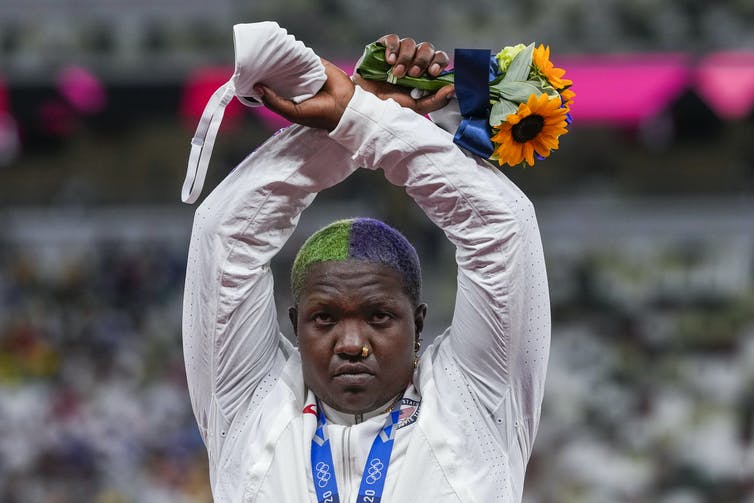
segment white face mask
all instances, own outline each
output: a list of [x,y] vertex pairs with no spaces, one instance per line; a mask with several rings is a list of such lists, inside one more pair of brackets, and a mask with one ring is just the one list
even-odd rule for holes
[[191,151],[181,197],[183,202],[191,204],[197,200],[202,189],[216,136],[227,105],[235,95],[243,104],[251,107],[262,105],[253,86],[262,82],[281,96],[299,103],[315,95],[326,82],[324,67],[317,55],[276,23],[270,21],[234,25],[235,71],[231,79],[213,94],[205,108],[191,143]]

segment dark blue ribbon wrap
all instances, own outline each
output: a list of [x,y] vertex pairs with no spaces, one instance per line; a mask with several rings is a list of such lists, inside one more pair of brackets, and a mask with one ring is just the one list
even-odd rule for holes
[[455,93],[458,99],[461,114],[463,118],[454,136],[454,143],[471,152],[484,158],[489,158],[494,149],[490,136],[489,115],[490,111],[489,84],[497,75],[498,68],[496,59],[492,56],[490,50],[474,49],[456,49],[454,55],[454,75]]

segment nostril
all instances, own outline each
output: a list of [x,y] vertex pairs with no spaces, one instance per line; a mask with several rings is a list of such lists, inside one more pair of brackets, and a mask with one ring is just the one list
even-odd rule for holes
[[339,347],[335,348],[335,353],[342,358],[350,360],[358,360],[363,359],[362,352],[363,354],[363,345],[350,345],[342,345]]
[[343,353],[339,353],[338,355],[340,359],[345,361],[354,362],[361,361],[362,359],[361,355],[359,354],[356,355]]
[[364,346],[366,348],[366,340],[355,327],[350,327],[343,324],[343,330],[344,330],[338,338],[333,349],[336,354],[348,357],[349,358],[361,358]]
[[362,358],[362,345],[351,345],[345,346],[341,345],[340,347],[335,347],[335,353],[343,357],[352,358]]

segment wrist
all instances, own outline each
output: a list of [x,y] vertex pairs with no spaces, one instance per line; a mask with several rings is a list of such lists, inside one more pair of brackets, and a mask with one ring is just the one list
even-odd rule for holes
[[379,122],[387,103],[360,87],[356,86],[348,103],[344,110],[336,127],[328,135],[350,152],[356,154],[365,147],[371,137],[376,134],[379,127]]
[[343,91],[334,101],[333,107],[333,111],[329,125],[326,129],[331,133],[336,129],[341,122],[355,94],[354,86],[351,86]]

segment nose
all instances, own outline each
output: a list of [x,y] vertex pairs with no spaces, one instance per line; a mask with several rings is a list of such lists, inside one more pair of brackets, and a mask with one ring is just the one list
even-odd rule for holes
[[339,323],[340,332],[336,341],[334,348],[335,354],[348,358],[361,357],[362,349],[367,343],[367,339],[361,332],[358,322],[350,321]]

